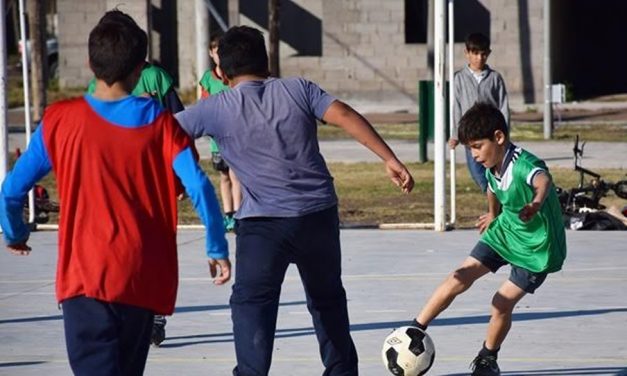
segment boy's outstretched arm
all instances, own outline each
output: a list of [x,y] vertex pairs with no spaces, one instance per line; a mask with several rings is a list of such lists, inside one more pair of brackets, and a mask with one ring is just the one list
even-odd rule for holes
[[527,222],[538,212],[542,205],[551,187],[551,180],[550,175],[543,171],[538,171],[532,178],[532,182],[531,182],[535,192],[532,202],[524,206],[519,213],[519,217],[522,221]]
[[178,154],[173,163],[173,168],[183,184],[190,199],[193,205],[206,228],[206,252],[209,259],[208,263],[211,275],[214,279],[214,283],[218,285],[226,283],[231,278],[231,265],[228,256],[228,245],[225,236],[225,232],[221,214],[214,189],[205,174],[197,163],[190,146]]
[[329,107],[326,111],[322,120],[330,124],[338,126],[343,129],[354,138],[376,154],[384,161],[388,175],[394,183],[401,188],[404,193],[409,193],[413,189],[414,183],[413,178],[407,169],[397,158],[394,153],[366,119],[349,106],[340,101],[336,100]]
[[43,140],[42,132],[43,124],[41,124],[33,134],[32,138],[27,150],[17,160],[12,170],[7,175],[2,185],[0,196],[0,221],[8,251],[16,255],[28,255],[31,249],[27,244],[30,232],[28,227],[23,220],[24,203],[29,190],[34,186],[36,182],[45,176],[52,168]]

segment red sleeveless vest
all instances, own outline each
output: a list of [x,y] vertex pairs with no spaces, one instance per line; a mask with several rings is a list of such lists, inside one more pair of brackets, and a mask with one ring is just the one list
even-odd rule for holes
[[177,209],[173,161],[179,152],[190,146],[191,141],[170,113],[164,111],[152,123],[135,128],[126,128],[112,124],[95,112],[82,97],[57,103],[47,109],[43,118],[43,138],[57,181],[61,211],[59,226],[59,255],[57,269],[56,292],[58,301],[81,295],[109,302],[123,303],[149,309],[161,314],[171,314],[174,309],[178,280],[176,241]]

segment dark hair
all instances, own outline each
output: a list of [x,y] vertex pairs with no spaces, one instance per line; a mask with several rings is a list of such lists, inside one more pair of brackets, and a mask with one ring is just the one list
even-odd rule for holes
[[[211,36],[209,44],[209,53],[215,48],[217,48],[219,44],[219,40],[221,39],[222,35],[221,33],[216,33]],[[213,71],[215,72],[216,67],[216,63],[213,58],[210,57],[209,62],[209,68]]]
[[218,47],[219,41],[221,39],[222,35],[222,33],[216,33],[210,36],[209,48],[212,49],[216,47]]
[[248,74],[257,75],[265,77],[269,75],[268,66],[268,58],[262,33],[257,29],[246,26],[238,26],[230,28],[220,39],[218,50],[218,54],[220,62],[220,67],[226,76],[231,79],[235,77]]
[[490,41],[488,37],[481,33],[470,33],[466,38],[465,42],[466,50],[470,52],[490,52]]
[[96,78],[104,81],[109,85],[126,79],[138,65],[145,61],[147,50],[147,35],[135,22],[130,16],[116,9],[106,12],[99,22],[90,33],[88,45],[90,66]]
[[497,130],[502,131],[508,138],[508,130],[505,118],[499,109],[488,103],[484,103],[478,102],[471,107],[461,118],[458,129],[458,137],[460,142],[466,145],[473,141],[484,139],[494,140],[494,135]]

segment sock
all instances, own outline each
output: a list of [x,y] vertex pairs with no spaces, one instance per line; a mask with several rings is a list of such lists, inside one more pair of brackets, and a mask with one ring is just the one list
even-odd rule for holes
[[496,358],[497,358],[499,349],[501,348],[495,350],[491,350],[486,347],[485,342],[484,342],[482,346],[482,348],[479,353],[480,356],[492,356]]
[[409,326],[417,327],[422,330],[426,332],[427,326],[420,323],[415,319],[413,319],[409,324]]
[[230,218],[232,218],[235,212],[233,211],[229,211],[231,212],[226,212],[225,215],[225,217]]

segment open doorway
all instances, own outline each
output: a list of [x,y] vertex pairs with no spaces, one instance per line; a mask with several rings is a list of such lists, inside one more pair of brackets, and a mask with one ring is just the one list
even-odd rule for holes
[[572,100],[578,100],[606,95],[627,93],[627,75],[625,71],[627,64],[627,51],[624,47],[627,33],[627,1],[609,0],[554,0],[552,8],[552,42],[553,82],[566,84],[568,93]]

